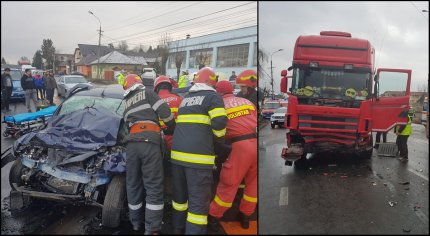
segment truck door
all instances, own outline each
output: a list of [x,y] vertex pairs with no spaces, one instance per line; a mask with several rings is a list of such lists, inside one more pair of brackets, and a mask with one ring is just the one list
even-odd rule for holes
[[377,81],[375,81],[374,92],[374,96],[371,101],[372,117],[372,131],[387,131],[393,128],[397,124],[407,124],[407,116],[409,108],[410,87],[411,77],[411,70],[401,69],[391,69],[381,68],[377,70]]

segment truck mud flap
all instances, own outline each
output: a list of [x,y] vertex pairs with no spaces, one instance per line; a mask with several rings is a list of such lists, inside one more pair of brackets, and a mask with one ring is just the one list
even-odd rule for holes
[[303,154],[303,147],[300,145],[291,145],[291,147],[287,148],[283,148],[282,151],[281,157],[287,161],[290,162],[296,161],[296,160],[300,159]]

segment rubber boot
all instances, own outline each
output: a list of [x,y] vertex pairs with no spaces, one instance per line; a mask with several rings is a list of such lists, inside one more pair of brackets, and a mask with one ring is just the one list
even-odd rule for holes
[[210,231],[214,232],[218,232],[220,227],[220,220],[217,218],[210,215],[208,217],[208,227]]
[[241,213],[241,224],[242,228],[247,229],[249,228],[249,216],[245,215],[246,214]]

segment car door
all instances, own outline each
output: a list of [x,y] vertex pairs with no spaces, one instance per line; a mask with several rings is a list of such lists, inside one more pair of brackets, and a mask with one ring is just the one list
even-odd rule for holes
[[57,86],[58,87],[58,91],[57,91],[59,94],[59,96],[63,94],[64,94],[64,76],[61,76],[59,80],[59,82]]
[[407,124],[407,116],[409,108],[411,75],[412,71],[407,69],[397,69],[379,68],[374,83],[374,96],[371,101],[372,121],[372,131],[387,131],[393,128],[397,124]]

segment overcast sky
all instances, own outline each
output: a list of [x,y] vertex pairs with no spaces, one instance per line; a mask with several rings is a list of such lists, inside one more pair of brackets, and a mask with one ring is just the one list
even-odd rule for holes
[[[412,82],[411,91],[417,91],[417,86],[421,84],[427,84],[429,59],[429,13],[421,13],[422,9],[429,10],[427,2],[415,2],[259,2],[259,47],[269,54],[279,49],[284,50],[273,55],[274,77],[275,92],[279,92],[280,71],[292,65],[294,45],[298,35],[319,35],[320,31],[328,31],[328,30],[349,32],[355,37],[369,40],[376,51],[376,68],[391,68],[412,69]],[[270,76],[270,59],[263,67]],[[261,79],[261,85],[269,84],[269,77],[265,80]]]
[[[5,58],[8,63],[16,64],[21,56],[26,56],[31,60],[36,52],[41,46],[43,39],[51,38],[58,52],[73,54],[78,43],[98,45],[98,34],[99,22],[94,16],[89,14],[89,9],[100,19],[103,33],[102,40],[102,45],[106,45],[117,40],[127,39],[129,48],[133,48],[141,43],[146,47],[157,44],[162,34],[168,32],[174,39],[183,38],[189,33],[191,37],[238,28],[246,27],[257,24],[257,3],[250,1],[216,2],[122,2],[38,2],[7,2],[1,1],[1,56]],[[217,13],[215,12],[241,5],[251,3],[243,6]],[[201,16],[204,17],[178,24],[177,23]]]

